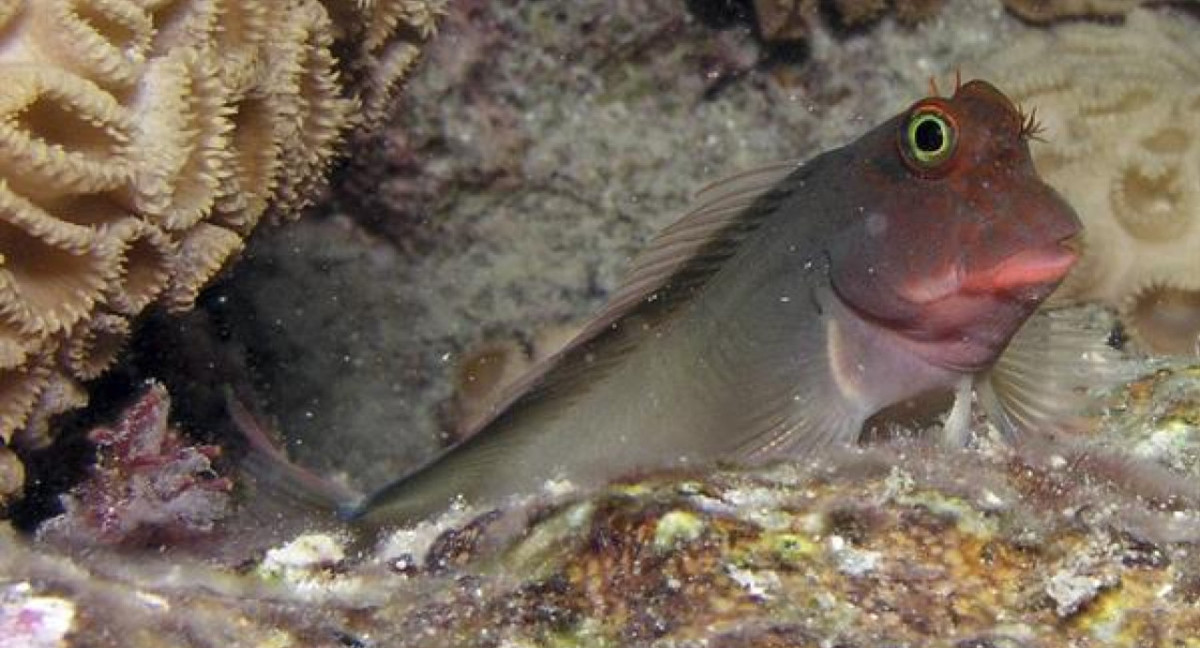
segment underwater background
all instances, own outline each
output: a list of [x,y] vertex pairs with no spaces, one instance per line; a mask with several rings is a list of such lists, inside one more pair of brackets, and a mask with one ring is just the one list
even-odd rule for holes
[[[954,2],[665,0],[561,2],[218,0],[25,1],[0,9],[0,75],[6,75],[0,197],[0,502],[0,648],[68,646],[718,645],[723,646],[1200,646],[1200,368],[1200,17],[1193,3],[958,1]],[[1082,260],[1053,300],[1089,311],[1136,368],[1117,389],[1093,395],[1100,409],[1084,441],[1065,452],[1016,452],[991,440],[979,418],[980,447],[954,452],[908,439],[835,453],[819,462],[644,477],[605,489],[492,511],[461,507],[367,542],[334,518],[272,490],[229,414],[231,398],[245,406],[295,463],[338,485],[368,492],[432,457],[486,409],[504,385],[566,342],[615,289],[631,258],[711,181],[773,161],[807,158],[848,143],[938,87],[953,90],[956,76],[990,80],[1044,125],[1032,148],[1038,172],[1073,204],[1085,226]]]

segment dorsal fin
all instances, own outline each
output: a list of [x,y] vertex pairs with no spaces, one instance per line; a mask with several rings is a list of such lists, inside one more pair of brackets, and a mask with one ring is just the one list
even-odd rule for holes
[[[618,322],[640,309],[643,322],[663,320],[691,295],[693,290],[704,283],[737,248],[744,236],[755,229],[772,211],[773,200],[755,207],[768,192],[801,167],[799,162],[790,161],[769,164],[713,182],[699,191],[692,206],[683,217],[659,233],[631,263],[630,271],[605,305],[563,349],[541,362],[504,390],[493,409],[493,416],[482,419],[468,437],[484,428],[522,397],[533,399],[576,387],[581,375],[595,377],[604,372],[604,364],[615,364],[640,341],[639,326],[619,327]],[[597,361],[585,363],[566,361],[571,355],[590,352],[605,343],[604,354],[595,354]]]
[[632,261],[624,279],[603,307],[583,330],[577,339],[584,338],[608,326],[641,302],[654,296],[655,292],[670,283],[678,285],[679,274],[699,257],[707,246],[720,236],[734,234],[737,220],[761,197],[801,166],[796,160],[768,164],[736,174],[708,184],[696,193],[692,206],[681,218],[658,233]]
[[[793,199],[797,190],[828,158],[820,156],[802,166],[794,163],[773,164],[715,183],[699,193],[695,206],[680,220],[666,229],[633,262],[629,277],[600,312],[571,342],[509,386],[489,414],[463,435],[463,440],[431,461],[368,497],[351,515],[360,520],[411,519],[441,507],[453,496],[474,491],[498,463],[512,459],[508,451],[534,442],[537,436],[553,429],[553,422],[598,385],[611,385],[605,379],[628,362],[634,353],[668,333],[712,279],[743,246],[748,237],[779,211],[780,204]],[[793,437],[779,429],[762,441],[786,445]],[[770,426],[781,410],[772,407],[759,422]],[[785,381],[771,381],[774,388]],[[590,418],[602,412],[589,411]]]

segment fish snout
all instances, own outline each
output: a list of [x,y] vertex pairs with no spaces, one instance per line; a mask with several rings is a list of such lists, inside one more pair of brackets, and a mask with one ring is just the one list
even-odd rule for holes
[[1033,290],[1040,293],[1042,288],[1057,286],[1077,262],[1079,254],[1075,236],[1044,246],[1024,249],[1010,255],[984,272],[976,273],[964,283],[964,289],[970,292],[989,293],[1018,293]]

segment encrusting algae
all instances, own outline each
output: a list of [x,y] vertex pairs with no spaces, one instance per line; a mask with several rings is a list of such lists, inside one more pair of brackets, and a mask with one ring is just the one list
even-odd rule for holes
[[[104,564],[32,550],[26,540],[0,533],[0,570],[23,589],[0,606],[52,597],[75,610],[66,631],[92,638],[121,637],[124,646],[203,646],[232,635],[238,645],[324,646],[333,638],[344,644],[403,646],[585,645],[670,646],[703,641],[725,646],[1019,646],[1102,645],[1107,647],[1184,646],[1200,632],[1199,508],[1155,501],[1066,457],[1028,456],[988,442],[973,451],[900,441],[878,449],[833,452],[812,463],[631,481],[528,516],[458,511],[422,526],[428,539],[416,542],[408,529],[355,559],[340,536],[308,532],[259,555],[252,566],[230,571],[183,556]],[[1150,436],[1186,425],[1194,442],[1200,429],[1200,368],[1173,364],[1116,391],[1098,429],[1124,430],[1153,418]],[[1197,463],[1176,473],[1195,480]]]

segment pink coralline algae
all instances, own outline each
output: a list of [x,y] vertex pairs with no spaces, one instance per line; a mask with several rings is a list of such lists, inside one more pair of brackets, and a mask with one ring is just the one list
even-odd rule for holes
[[127,409],[113,427],[96,427],[87,436],[97,447],[97,461],[86,480],[61,498],[65,513],[46,522],[39,531],[40,538],[76,545],[111,545],[134,546],[196,539],[211,532],[215,523],[228,513],[231,481],[216,474],[211,463],[221,450],[214,445],[191,445],[168,422],[170,400],[166,389],[160,383],[152,383],[143,396]]
[[54,648],[65,645],[62,640],[71,628],[75,615],[74,605],[65,599],[35,595],[29,583],[16,583],[0,589],[0,648]]

